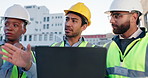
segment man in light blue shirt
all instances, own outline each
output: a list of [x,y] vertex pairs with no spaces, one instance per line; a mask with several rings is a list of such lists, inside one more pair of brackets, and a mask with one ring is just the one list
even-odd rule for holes
[[81,34],[91,23],[91,13],[89,9],[86,5],[83,4],[85,3],[78,2],[77,4],[73,5],[70,9],[66,10],[64,10],[66,16],[65,27],[65,37],[64,37],[62,42],[55,43],[50,46],[54,47],[56,46],[57,47],[95,47],[95,45],[91,44],[84,40],[84,39],[81,35]]

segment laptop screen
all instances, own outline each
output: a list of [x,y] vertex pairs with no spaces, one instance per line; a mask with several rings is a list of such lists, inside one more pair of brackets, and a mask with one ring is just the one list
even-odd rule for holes
[[105,74],[106,62],[106,56],[107,50],[104,48],[99,47],[95,48],[91,47],[53,47],[41,46],[37,46],[39,47],[35,47],[35,49],[37,60],[37,72],[38,78],[104,78]]

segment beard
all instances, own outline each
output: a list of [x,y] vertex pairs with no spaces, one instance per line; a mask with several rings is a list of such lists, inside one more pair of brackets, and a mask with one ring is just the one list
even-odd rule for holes
[[113,24],[112,25],[113,29],[113,33],[116,34],[124,34],[128,29],[129,31],[130,25],[130,21],[129,21],[125,22],[126,23],[119,25],[121,26]]
[[80,34],[76,32],[77,33],[67,34],[69,33],[65,34],[67,38],[68,37],[70,38],[78,36]]

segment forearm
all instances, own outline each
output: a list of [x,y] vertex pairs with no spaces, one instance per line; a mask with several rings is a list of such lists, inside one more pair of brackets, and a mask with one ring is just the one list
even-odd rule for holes
[[36,67],[36,63],[32,62],[32,64],[31,68],[27,71],[24,70],[25,73],[26,71],[27,77],[28,78],[37,78],[37,72]]

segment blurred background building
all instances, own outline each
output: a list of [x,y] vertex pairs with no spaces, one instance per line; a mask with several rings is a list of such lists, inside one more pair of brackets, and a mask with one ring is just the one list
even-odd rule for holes
[[[25,6],[25,8],[29,11],[30,15],[31,24],[27,26],[27,30],[26,34],[22,35],[21,40],[20,38],[21,43],[25,46],[29,43],[32,47],[39,46],[48,46],[54,43],[54,42],[58,42],[62,40],[64,33],[65,21],[65,17],[64,13],[53,13],[51,14],[48,8],[45,6],[29,5],[31,6]],[[83,35],[87,41],[88,41],[93,44],[100,46],[102,46],[106,43],[110,41],[113,36],[113,34],[111,33],[107,33],[105,34],[101,34],[87,35]],[[141,18],[141,25],[146,27],[148,30],[148,0],[141,0],[141,3],[143,7],[144,11],[144,12]],[[4,38],[3,31],[3,24],[1,20],[0,22],[0,30],[1,28],[0,35],[0,40],[1,42]]]

